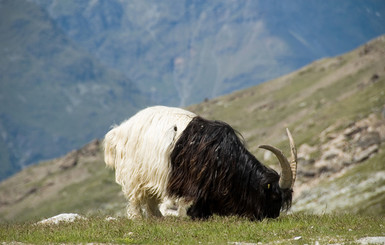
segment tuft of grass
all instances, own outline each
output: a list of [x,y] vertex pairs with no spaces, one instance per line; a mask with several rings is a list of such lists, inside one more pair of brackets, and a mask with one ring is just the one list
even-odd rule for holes
[[131,220],[124,218],[108,221],[102,216],[93,216],[83,220],[78,220],[72,223],[60,223],[56,225],[38,225],[34,223],[10,223],[0,225],[0,241],[7,242],[40,243],[91,243],[138,244],[186,244],[209,243],[219,244],[240,242],[249,243],[283,243],[287,244],[308,243],[313,243],[317,241],[321,243],[340,243],[353,242],[360,238],[370,236],[385,236],[384,217],[374,216],[362,216],[350,214],[311,215],[298,213],[298,214],[283,215],[279,218],[274,220],[264,220],[260,222],[254,222],[238,217],[222,217],[216,216],[206,221],[194,221],[186,218],[168,217],[163,219]]

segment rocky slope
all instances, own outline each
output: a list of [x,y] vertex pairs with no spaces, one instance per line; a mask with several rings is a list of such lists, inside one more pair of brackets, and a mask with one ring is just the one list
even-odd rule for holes
[[[297,144],[299,156],[299,167],[295,190],[295,199],[292,211],[323,213],[333,211],[383,215],[385,211],[385,166],[384,162],[385,152],[385,37],[382,36],[353,51],[341,56],[320,60],[282,77],[251,88],[201,103],[187,108],[205,117],[223,120],[232,125],[243,134],[249,148],[259,159],[273,167],[277,167],[275,158],[256,147],[260,144],[273,144],[289,153],[289,148],[284,129],[289,126]],[[103,213],[115,215],[123,215],[125,203],[119,188],[114,182],[114,175],[112,171],[105,169],[99,141],[94,141],[81,149],[70,152],[66,156],[30,167],[0,183],[0,221],[35,219],[50,217],[63,212],[73,212],[82,214]]]
[[353,123],[346,128],[342,127],[339,122],[322,131],[320,135],[320,140],[321,144],[313,147],[303,143],[299,149],[299,175],[300,183],[297,187],[296,192],[296,201],[292,211],[309,211],[320,214],[330,212],[346,211],[353,212],[371,214],[385,214],[385,164],[384,160],[385,152],[385,107],[381,115],[372,113],[367,117]]

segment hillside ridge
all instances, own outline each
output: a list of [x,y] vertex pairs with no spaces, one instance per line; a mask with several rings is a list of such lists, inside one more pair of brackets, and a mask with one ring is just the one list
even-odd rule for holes
[[[341,56],[319,60],[292,73],[260,85],[188,107],[188,109],[206,118],[226,121],[242,133],[249,149],[258,159],[274,168],[278,167],[275,158],[256,147],[260,144],[272,144],[282,149],[286,154],[290,151],[284,128],[289,127],[297,144],[299,157],[298,175],[295,188],[295,199],[291,212],[350,212],[368,214],[384,214],[385,180],[383,160],[385,156],[385,36],[381,36],[358,48]],[[63,212],[73,212],[83,214],[102,213],[116,216],[125,215],[125,201],[115,180],[113,171],[106,169],[99,140],[95,140],[83,148],[71,152],[63,157],[29,167],[8,179],[0,183],[0,221],[38,219],[45,217],[50,217]]]

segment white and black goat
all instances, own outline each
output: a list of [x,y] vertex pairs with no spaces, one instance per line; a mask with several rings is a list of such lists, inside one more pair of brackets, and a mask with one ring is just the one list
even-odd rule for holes
[[179,200],[179,214],[183,215],[186,211],[185,206],[190,205],[186,213],[193,218],[207,218],[214,214],[223,215],[237,215],[259,220],[266,218],[275,218],[279,216],[281,210],[290,208],[292,199],[292,190],[296,174],[296,151],[291,134],[287,131],[291,147],[292,159],[291,164],[279,149],[269,145],[262,145],[258,147],[272,151],[277,157],[282,169],[281,177],[276,171],[263,165],[246,149],[242,140],[234,129],[224,122],[207,120],[183,109],[160,106],[154,106],[141,111],[120,125],[115,127],[106,134],[104,144],[106,165],[116,169],[116,182],[122,186],[123,193],[129,202],[127,213],[129,217],[139,217],[143,215],[142,210],[148,216],[163,216],[159,210],[159,204],[163,199]]

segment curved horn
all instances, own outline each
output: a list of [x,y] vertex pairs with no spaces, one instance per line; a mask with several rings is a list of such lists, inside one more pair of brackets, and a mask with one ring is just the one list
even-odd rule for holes
[[287,158],[286,158],[282,152],[282,151],[275,147],[270,145],[261,145],[257,147],[262,148],[270,151],[275,154],[275,155],[279,161],[282,171],[279,183],[280,188],[285,189],[291,188],[293,187],[296,176],[297,162],[297,157],[296,148],[294,142],[294,141],[290,132],[288,129],[286,129],[290,143],[292,159],[291,163],[290,164]]
[[292,177],[293,181],[291,187],[293,187],[296,179],[297,169],[297,152],[295,144],[292,136],[288,128],[286,128],[286,131],[289,139],[291,151],[291,161],[290,165],[292,173]]

